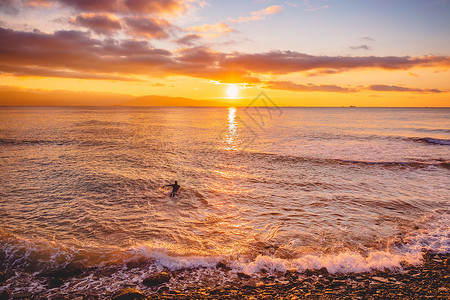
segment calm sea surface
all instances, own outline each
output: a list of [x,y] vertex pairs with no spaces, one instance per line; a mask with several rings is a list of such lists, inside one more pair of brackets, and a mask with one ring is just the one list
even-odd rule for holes
[[[137,281],[133,275],[120,267],[131,261],[149,263],[138,274],[166,268],[173,270],[189,267],[215,268],[217,262],[223,260],[235,271],[257,272],[264,268],[270,272],[325,267],[331,272],[362,272],[372,269],[399,268],[401,261],[420,263],[420,250],[449,253],[450,246],[450,109],[428,108],[189,108],[182,107],[110,108],[5,108],[0,108],[0,244],[2,267],[16,271],[17,281],[9,287],[21,290],[32,274],[61,267],[73,262],[91,267],[116,266],[120,271],[104,280],[106,285]],[[169,197],[170,188],[162,187],[175,181],[183,187],[175,198]],[[46,288],[37,281],[33,287],[38,290]],[[74,283],[63,288],[75,288]]]

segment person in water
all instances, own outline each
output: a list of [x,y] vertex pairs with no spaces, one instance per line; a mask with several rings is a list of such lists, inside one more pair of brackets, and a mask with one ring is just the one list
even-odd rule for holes
[[170,194],[170,197],[175,197],[176,193],[180,188],[182,186],[178,185],[177,181],[175,181],[175,183],[171,185],[166,185],[166,187],[172,187],[172,190]]

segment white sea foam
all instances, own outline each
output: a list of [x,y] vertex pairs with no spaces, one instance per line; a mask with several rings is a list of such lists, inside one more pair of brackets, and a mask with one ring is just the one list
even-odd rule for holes
[[[285,271],[291,269],[302,271],[309,269],[316,269],[325,268],[332,273],[367,272],[373,270],[382,270],[386,268],[392,270],[401,269],[402,263],[413,264],[420,264],[423,251],[430,251],[436,253],[450,253],[450,214],[446,211],[436,211],[420,220],[419,228],[406,234],[402,242],[397,242],[383,250],[368,250],[365,255],[351,250],[334,253],[312,254],[306,253],[290,259],[286,259],[262,254],[258,255],[253,259],[248,259],[241,257],[236,259],[232,256],[194,255],[178,255],[164,247],[153,247],[148,244],[140,245],[119,251],[114,251],[104,255],[105,261],[98,266],[108,265],[112,262],[122,264],[131,261],[150,262],[158,270],[166,269],[173,270],[203,268],[214,268],[219,261],[226,261],[229,267],[237,271],[241,271],[251,274],[264,269],[272,273]],[[33,240],[21,238],[8,234],[3,234],[2,246],[7,256],[6,260],[14,260],[14,266],[23,261],[24,266],[29,265],[34,257],[39,265],[45,264],[55,267],[62,267],[71,261],[81,251],[65,247],[52,242],[46,242],[41,239]],[[25,253],[26,259],[21,259],[18,253]],[[100,248],[95,252],[101,252]]]
[[422,256],[419,252],[415,253],[408,253],[403,255],[380,251],[373,251],[366,258],[360,254],[352,252],[347,252],[335,254],[331,254],[322,256],[310,255],[306,255],[293,260],[282,259],[265,256],[259,256],[253,261],[249,263],[235,263],[234,265],[240,270],[246,273],[251,274],[259,272],[263,269],[272,273],[281,272],[285,272],[288,270],[293,270],[301,272],[310,269],[317,269],[326,268],[329,273],[352,273],[369,272],[375,270],[380,270],[389,269],[393,271],[402,270],[401,263],[404,262],[410,264],[417,264],[421,262]]
[[417,251],[428,250],[437,253],[450,253],[450,213],[445,210],[436,210],[435,212],[423,218],[420,229],[411,232],[405,237],[404,241],[408,248]]
[[134,248],[129,250],[139,257],[143,256],[154,261],[158,268],[172,270],[196,268],[213,268],[220,260],[226,260],[231,268],[236,271],[240,271],[250,274],[259,272],[263,269],[271,273],[282,272],[289,270],[303,271],[309,269],[317,269],[326,268],[329,273],[357,273],[388,269],[394,271],[402,269],[402,264],[416,265],[422,263],[422,253],[427,250],[436,253],[450,253],[450,214],[446,211],[436,211],[421,220],[419,228],[408,233],[401,243],[396,243],[384,250],[369,250],[366,255],[352,251],[346,251],[335,253],[329,253],[321,255],[305,254],[292,259],[286,259],[263,255],[258,255],[254,260],[248,260],[241,258],[236,260],[222,256],[215,256],[175,257],[168,254],[163,249],[154,249],[146,245]]
[[186,257],[174,256],[169,255],[165,249],[158,248],[158,249],[153,248],[147,245],[142,245],[137,247],[133,247],[127,250],[128,254],[133,254],[129,257],[134,258],[145,259],[155,261],[156,264],[161,268],[172,270],[186,269],[197,268],[210,268],[215,267],[218,262],[220,261],[221,257],[207,256],[190,256]]

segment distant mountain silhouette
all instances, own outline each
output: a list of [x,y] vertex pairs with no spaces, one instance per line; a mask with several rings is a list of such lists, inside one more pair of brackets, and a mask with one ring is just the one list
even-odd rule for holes
[[71,92],[73,91],[37,91],[5,90],[0,92],[0,106],[111,106],[131,99],[133,96],[119,94],[107,93]]
[[144,96],[132,99],[119,104],[117,106],[227,106],[227,104],[223,102],[216,101],[202,100],[195,100],[187,98],[179,97],[170,97],[164,96],[150,95],[148,96]]
[[109,93],[95,93],[67,91],[56,91],[22,90],[18,89],[16,90],[0,90],[0,106],[228,106],[226,102],[196,100],[180,97],[172,97],[152,95],[140,97],[136,97],[128,95]]

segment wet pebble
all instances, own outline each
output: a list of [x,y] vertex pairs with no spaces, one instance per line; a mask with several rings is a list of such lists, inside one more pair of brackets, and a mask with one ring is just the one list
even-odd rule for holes
[[160,284],[170,281],[171,276],[169,273],[165,272],[160,272],[162,273],[155,274],[148,277],[144,279],[142,283],[145,285],[150,287],[159,285]]

